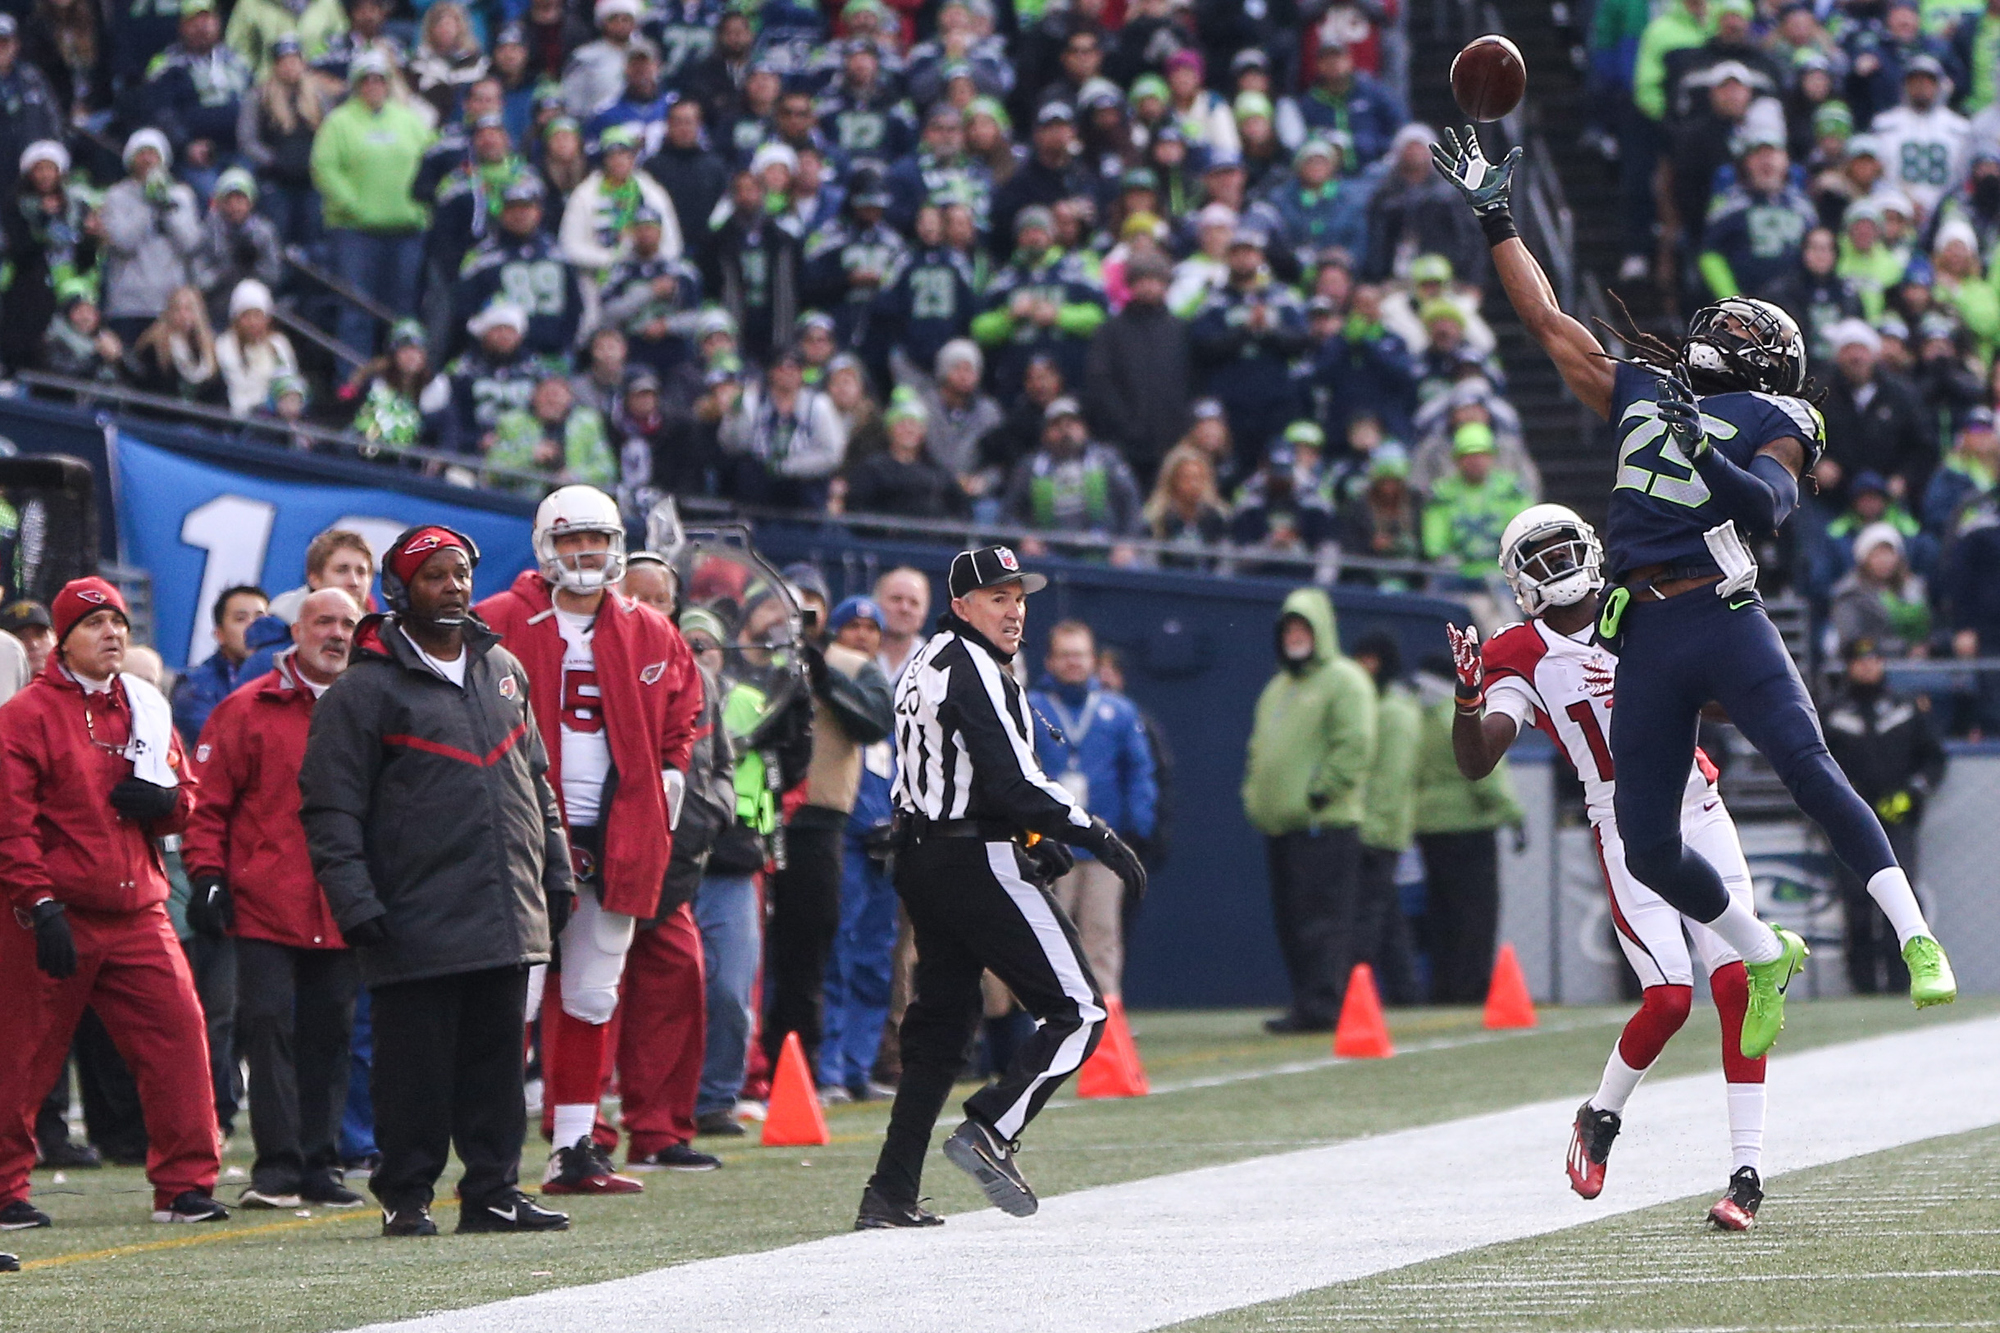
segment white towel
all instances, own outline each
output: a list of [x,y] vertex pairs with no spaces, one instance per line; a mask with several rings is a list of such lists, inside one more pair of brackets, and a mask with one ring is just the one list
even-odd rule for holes
[[169,761],[173,728],[171,707],[165,696],[149,682],[129,672],[120,674],[132,713],[131,737],[124,754],[134,765],[134,776],[159,786],[173,787],[178,785],[179,777]]

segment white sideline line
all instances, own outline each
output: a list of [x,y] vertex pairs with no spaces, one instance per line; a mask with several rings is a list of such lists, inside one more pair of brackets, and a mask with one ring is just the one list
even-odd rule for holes
[[[1729,1161],[1722,1080],[1712,1072],[1643,1086],[1631,1104],[1605,1196],[1588,1203],[1570,1194],[1560,1167],[1576,1102],[1564,1098],[1396,1133],[1072,1193],[1045,1200],[1037,1217],[1022,1222],[989,1210],[955,1216],[939,1231],[849,1233],[771,1251],[700,1261],[631,1277],[371,1327],[369,1333],[538,1333],[550,1327],[584,1327],[595,1333],[876,1333],[886,1327],[918,1333],[1133,1333],[1354,1279],[1502,1241],[1543,1234],[1676,1199],[1727,1180]],[[2000,1122],[2000,1016],[1822,1048],[1772,1060],[1767,1177]]]

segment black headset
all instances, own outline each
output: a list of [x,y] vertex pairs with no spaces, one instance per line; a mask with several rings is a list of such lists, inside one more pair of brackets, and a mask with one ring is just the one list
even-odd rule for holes
[[428,529],[439,528],[448,533],[464,544],[471,568],[476,569],[480,560],[480,553],[476,542],[467,534],[439,523],[423,523],[406,529],[399,535],[384,554],[380,571],[380,580],[384,599],[393,611],[399,614],[407,614],[409,607],[409,590],[402,578],[395,571],[394,566],[405,545],[419,533]]

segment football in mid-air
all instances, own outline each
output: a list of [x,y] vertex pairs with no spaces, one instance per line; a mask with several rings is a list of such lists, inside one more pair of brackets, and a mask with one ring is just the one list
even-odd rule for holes
[[1524,95],[1526,83],[1525,65],[1519,49],[1506,36],[1486,35],[1474,39],[1455,56],[1450,69],[1450,84],[1457,105],[1464,114],[1478,122],[1497,121],[1513,111]]

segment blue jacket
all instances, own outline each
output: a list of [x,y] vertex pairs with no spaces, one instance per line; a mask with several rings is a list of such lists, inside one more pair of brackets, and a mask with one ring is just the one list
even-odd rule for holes
[[273,646],[290,643],[290,629],[280,618],[265,614],[246,630],[246,646],[250,650],[243,663],[232,668],[219,650],[180,676],[173,689],[171,700],[174,723],[186,745],[193,748],[212,710],[237,687],[272,671]]
[[1082,686],[1066,686],[1045,674],[1028,696],[1031,707],[1063,734],[1061,742],[1050,737],[1048,727],[1035,728],[1036,755],[1045,772],[1056,782],[1067,783],[1067,773],[1080,772],[1088,791],[1079,793],[1087,810],[1123,835],[1150,837],[1155,827],[1157,788],[1153,755],[1139,711],[1125,695],[1103,690],[1094,677]]

